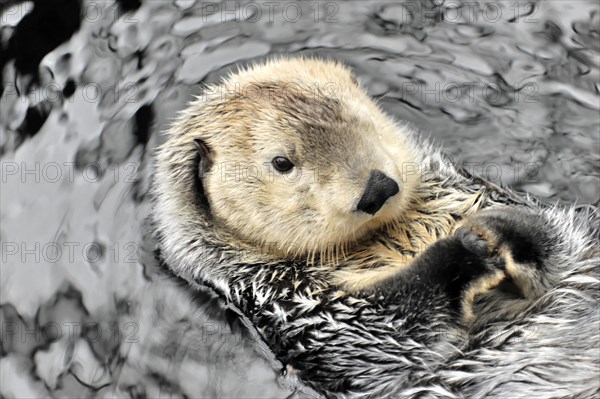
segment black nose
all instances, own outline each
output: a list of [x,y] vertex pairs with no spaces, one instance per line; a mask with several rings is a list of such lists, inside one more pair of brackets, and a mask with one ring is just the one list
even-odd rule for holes
[[394,180],[388,177],[382,172],[378,170],[372,170],[364,192],[357,206],[357,210],[363,211],[372,215],[373,215],[382,207],[386,200],[399,192],[399,186]]

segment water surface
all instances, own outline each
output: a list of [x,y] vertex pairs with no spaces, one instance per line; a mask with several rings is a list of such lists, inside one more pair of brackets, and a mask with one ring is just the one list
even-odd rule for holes
[[340,60],[351,67],[372,96],[395,118],[410,121],[445,149],[456,162],[499,183],[509,185],[552,202],[598,204],[600,200],[600,78],[599,5],[595,1],[497,2],[426,1],[414,2],[368,1],[213,3],[159,0],[139,2],[133,1],[66,1],[62,8],[14,2],[2,7],[3,91],[0,104],[2,171],[0,240],[2,247],[0,314],[2,330],[0,371],[2,397],[250,397],[287,397],[291,392],[277,383],[277,375],[230,314],[223,315],[204,295],[193,296],[174,281],[156,277],[151,244],[144,236],[143,222],[150,210],[146,194],[154,148],[163,140],[161,133],[204,83],[214,82],[232,70],[277,54],[313,55]]

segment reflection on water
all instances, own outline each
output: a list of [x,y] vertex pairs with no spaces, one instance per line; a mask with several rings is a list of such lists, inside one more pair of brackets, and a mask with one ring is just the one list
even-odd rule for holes
[[80,6],[81,22],[76,21],[77,2],[64,2],[49,10],[44,2],[8,2],[2,9],[2,43],[3,87],[1,103],[2,198],[0,237],[2,247],[0,324],[1,328],[0,390],[4,397],[97,396],[286,397],[290,392],[277,384],[277,374],[235,320],[202,294],[193,296],[175,282],[156,275],[151,242],[143,237],[143,222],[150,209],[146,194],[153,149],[161,142],[160,133],[193,95],[200,93],[202,83],[213,82],[236,67],[280,53],[316,55],[342,60],[354,69],[360,81],[389,113],[414,123],[437,140],[455,160],[476,173],[551,200],[597,204],[600,200],[599,6],[593,1],[504,2],[362,1],[203,3],[191,0],[141,2],[84,1]]

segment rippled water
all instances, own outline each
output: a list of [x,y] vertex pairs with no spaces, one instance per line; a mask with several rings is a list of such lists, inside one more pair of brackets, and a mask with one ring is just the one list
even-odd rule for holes
[[600,201],[600,7],[596,1],[497,2],[436,1],[258,2],[203,3],[196,1],[106,1],[43,1],[2,3],[2,98],[0,103],[2,172],[0,241],[2,253],[0,307],[1,332],[0,391],[3,397],[139,397],[179,396],[200,397],[287,397],[291,391],[279,385],[268,358],[260,355],[233,315],[222,312],[206,294],[192,295],[172,280],[157,276],[150,241],[144,238],[143,222],[148,213],[148,166],[163,131],[175,114],[207,82],[213,82],[234,68],[278,54],[309,54],[341,60],[353,68],[360,81],[390,114],[412,122],[437,140],[458,163],[497,182],[513,186],[546,199],[597,205]]

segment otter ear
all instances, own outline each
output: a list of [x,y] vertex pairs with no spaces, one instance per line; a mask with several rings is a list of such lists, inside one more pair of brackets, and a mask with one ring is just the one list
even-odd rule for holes
[[209,153],[210,153],[208,147],[204,141],[200,139],[194,139],[194,144],[199,152],[201,157],[208,157]]
[[211,155],[211,151],[204,141],[200,139],[195,139],[194,144],[197,150],[197,160],[195,164],[196,169],[195,178],[195,182],[198,205],[206,212],[207,216],[210,215],[210,206],[204,188],[203,175],[208,172],[212,164]]
[[211,152],[209,148],[203,140],[199,139],[194,139],[194,144],[198,152],[199,160],[200,172],[206,172],[210,166],[211,162]]

